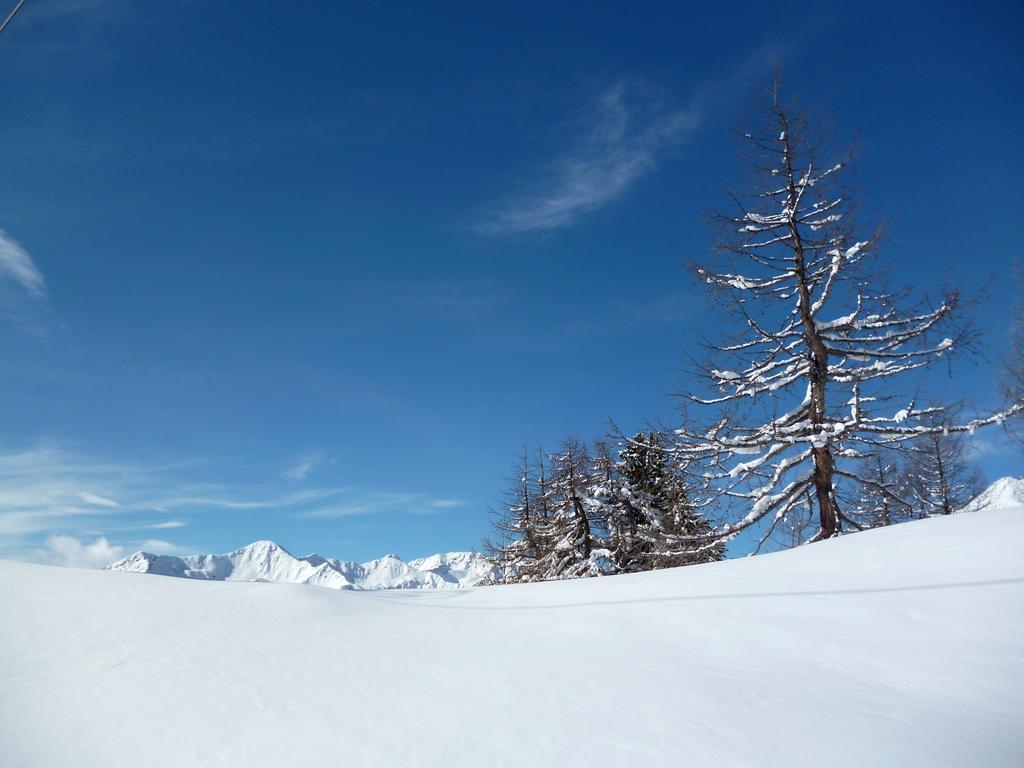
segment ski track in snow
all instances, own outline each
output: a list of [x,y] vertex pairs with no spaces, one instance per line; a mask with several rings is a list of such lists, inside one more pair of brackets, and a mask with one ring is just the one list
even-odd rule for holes
[[443,591],[338,591],[297,585],[176,579],[129,572],[83,571],[0,561],[0,761],[4,768],[243,766],[329,762],[347,766],[1015,766],[1024,765],[1024,508],[1007,508],[928,520],[857,534],[777,554],[643,574],[562,582]]

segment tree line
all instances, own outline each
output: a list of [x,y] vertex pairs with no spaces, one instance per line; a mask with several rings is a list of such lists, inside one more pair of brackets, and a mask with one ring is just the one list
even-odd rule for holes
[[725,545],[716,541],[705,547],[678,546],[681,539],[711,534],[712,526],[689,499],[685,478],[671,460],[661,433],[638,434],[613,452],[608,441],[599,441],[589,447],[575,438],[567,438],[555,453],[523,451],[505,501],[493,516],[494,535],[485,542],[485,552],[497,567],[500,581],[507,583],[621,573],[720,560],[725,556]]
[[727,543],[746,531],[761,546],[803,544],[858,530],[956,511],[980,491],[980,476],[970,461],[966,437],[979,429],[1020,419],[1024,407],[1020,336],[1015,337],[1004,377],[1005,406],[994,412],[965,415],[964,407],[921,395],[927,370],[973,350],[979,339],[960,291],[947,289],[934,301],[888,287],[880,230],[862,227],[848,182],[849,156],[835,158],[821,130],[794,102],[783,102],[778,82],[765,96],[762,119],[742,135],[747,151],[745,186],[731,192],[732,208],[715,216],[718,233],[713,261],[691,264],[692,273],[705,288],[720,337],[706,344],[704,360],[694,361],[690,370],[701,384],[683,393],[679,425],[629,437],[619,434],[588,447],[570,438],[554,454],[523,455],[507,500],[498,512],[487,550],[504,581],[526,581],[638,571],[722,559]]

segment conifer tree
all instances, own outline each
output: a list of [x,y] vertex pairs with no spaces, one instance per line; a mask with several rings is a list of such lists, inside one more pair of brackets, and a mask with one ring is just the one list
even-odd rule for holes
[[539,576],[539,565],[543,552],[543,542],[541,530],[544,524],[542,513],[542,503],[539,499],[538,480],[534,464],[530,462],[528,452],[524,447],[520,461],[514,469],[515,479],[511,482],[502,505],[492,516],[493,538],[485,539],[484,548],[486,557],[495,565],[500,583],[511,583],[537,580]]
[[722,543],[690,552],[676,543],[680,537],[706,536],[713,528],[690,502],[683,476],[673,465],[666,440],[662,434],[651,432],[646,435],[638,434],[624,443],[614,470],[617,499],[609,508],[613,514],[608,523],[609,548],[618,569],[624,571],[647,570],[721,560],[726,549]]
[[537,566],[541,579],[555,579],[599,575],[609,570],[608,555],[601,538],[601,520],[595,511],[596,506],[593,500],[594,466],[586,448],[574,438],[569,438],[563,444],[558,453],[550,457],[552,475],[545,489],[551,516],[543,523],[542,534],[546,542],[544,554]]
[[644,538],[643,531],[650,529],[655,515],[652,498],[640,489],[632,487],[621,473],[621,459],[612,456],[611,449],[607,442],[601,441],[595,446],[594,479],[592,487],[592,496],[597,515],[602,519],[612,569],[619,573],[644,570],[646,566],[645,551],[650,548],[649,542]]
[[[878,234],[861,235],[853,216],[852,196],[840,185],[848,164],[828,159],[826,147],[797,108],[782,103],[777,86],[769,95],[764,123],[744,136],[750,150],[751,188],[734,196],[736,210],[718,217],[723,231],[716,265],[694,267],[716,304],[715,326],[732,324],[735,333],[710,346],[710,361],[697,370],[710,391],[688,393],[692,407],[679,431],[675,454],[702,498],[731,517],[704,540],[707,547],[759,524],[770,530],[812,499],[817,522],[811,541],[837,535],[844,523],[859,527],[840,505],[839,485],[870,486],[864,465],[878,450],[892,448],[938,432],[963,433],[1017,414],[1024,406],[1015,402],[999,413],[940,427],[931,422],[946,413],[942,405],[919,407],[916,397],[917,373],[966,346],[972,337],[955,290],[934,303],[910,301],[906,295],[885,290],[878,261]],[[898,499],[897,489],[878,483],[874,489]],[[706,415],[698,424],[694,410]]]
[[718,560],[725,556],[725,544],[709,547],[679,544],[678,539],[706,536],[712,529],[705,517],[689,502],[683,476],[673,464],[666,437],[654,432],[625,441],[614,457],[607,443],[599,441],[591,453],[577,439],[567,439],[558,453],[548,457],[539,449],[533,461],[524,450],[502,504],[492,518],[494,536],[484,543],[486,555],[496,567],[500,584],[641,571]]

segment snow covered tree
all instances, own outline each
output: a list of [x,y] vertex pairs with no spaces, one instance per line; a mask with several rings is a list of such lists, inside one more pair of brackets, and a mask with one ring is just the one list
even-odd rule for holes
[[851,517],[863,528],[883,527],[906,521],[918,517],[913,508],[910,480],[895,451],[879,450],[865,460],[861,475],[863,482],[852,487],[853,497],[849,506]]
[[[768,529],[805,509],[810,497],[818,519],[811,540],[837,536],[843,524],[860,527],[840,506],[839,484],[866,486],[897,501],[896,490],[865,472],[865,464],[878,451],[941,432],[960,433],[993,423],[1021,411],[1020,404],[968,423],[935,426],[944,411],[942,406],[919,407],[914,393],[917,373],[966,345],[973,335],[962,320],[957,292],[950,292],[934,303],[910,301],[906,294],[886,291],[876,258],[879,242],[877,234],[859,235],[850,194],[840,186],[848,164],[825,159],[826,148],[801,111],[780,101],[778,86],[768,96],[764,123],[744,135],[751,152],[751,188],[734,196],[736,211],[718,217],[723,231],[715,267],[696,265],[694,270],[722,311],[715,325],[733,321],[738,332],[710,346],[710,361],[698,370],[711,392],[687,395],[692,405],[678,434],[674,453],[695,486],[700,504],[715,504],[729,519],[703,540],[708,547],[761,523]],[[689,420],[695,410],[710,414],[701,425]]]
[[591,452],[576,439],[568,439],[557,454],[546,456],[539,450],[533,461],[524,450],[502,504],[492,516],[493,536],[483,542],[487,558],[497,567],[499,584],[640,571],[719,560],[725,556],[725,545],[679,544],[680,537],[700,537],[711,533],[711,524],[690,503],[682,474],[671,459],[670,446],[664,435],[654,432],[627,440],[614,456],[607,442],[598,441]]
[[969,459],[967,443],[961,434],[938,431],[926,434],[916,439],[911,448],[909,467],[910,480],[913,498],[921,516],[948,515],[960,509],[984,490],[984,484],[979,471]]
[[672,462],[665,437],[654,431],[625,441],[616,462],[608,474],[604,496],[608,500],[604,507],[608,546],[617,571],[628,572],[686,565],[723,559],[725,552],[723,543],[691,553],[676,543],[677,537],[706,535],[712,530],[708,521],[690,504],[684,478]]
[[609,570],[608,551],[604,548],[600,533],[601,520],[595,511],[596,506],[593,500],[594,465],[585,446],[572,437],[563,443],[558,453],[550,457],[552,473],[545,489],[546,502],[550,507],[550,517],[543,523],[542,532],[545,542],[544,553],[538,564],[538,571],[542,579],[574,578],[601,574]]
[[543,542],[541,530],[544,524],[543,512],[535,466],[530,462],[528,452],[524,447],[520,461],[515,468],[515,480],[511,483],[502,506],[492,516],[492,526],[495,531],[495,536],[484,541],[485,556],[496,566],[499,583],[511,583],[536,580],[539,576],[539,563],[543,553]]
[[624,485],[618,471],[617,461],[612,452],[612,448],[607,441],[599,440],[594,444],[590,482],[588,490],[589,497],[588,501],[591,517],[600,520],[604,534],[603,545],[608,550],[611,569],[615,572],[628,572],[631,548],[631,532],[635,532],[643,523],[642,511],[629,497],[629,491]]
[[606,534],[606,545],[610,553],[610,559],[615,572],[632,572],[648,569],[645,554],[651,547],[648,534],[657,524],[658,512],[652,495],[638,487],[634,487],[621,473],[622,468],[621,451],[618,458],[613,457],[609,445],[602,441],[596,446],[595,475],[592,493],[598,514],[603,521]]

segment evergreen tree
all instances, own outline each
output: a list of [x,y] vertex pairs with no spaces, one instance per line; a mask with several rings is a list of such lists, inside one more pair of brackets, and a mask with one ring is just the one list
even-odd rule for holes
[[644,551],[649,548],[649,543],[643,539],[643,531],[650,528],[650,520],[653,515],[652,499],[638,489],[630,487],[628,482],[621,474],[621,461],[613,457],[608,444],[602,440],[595,446],[594,477],[592,488],[592,497],[597,516],[602,520],[612,569],[616,572],[631,572],[645,569]]
[[608,522],[609,546],[618,570],[637,571],[715,561],[724,558],[725,546],[719,542],[710,547],[687,547],[682,541],[711,534],[712,526],[690,501],[683,475],[674,466],[663,435],[651,431],[648,435],[638,434],[624,443],[615,469],[618,503],[611,507],[615,515]]
[[536,580],[539,576],[539,563],[543,554],[541,529],[543,524],[536,471],[524,447],[521,459],[514,469],[515,478],[506,492],[504,502],[498,511],[492,515],[492,526],[495,532],[494,538],[484,539],[484,554],[496,567],[498,574],[497,581],[501,583],[511,583]]
[[511,583],[640,571],[719,560],[725,556],[724,544],[694,546],[691,539],[708,535],[712,527],[689,500],[683,477],[671,460],[665,436],[654,432],[625,441],[614,458],[607,443],[597,442],[591,454],[577,439],[567,439],[558,453],[548,457],[539,449],[533,461],[524,450],[502,505],[492,517],[494,537],[484,542],[485,552],[500,574],[496,582]]
[[544,489],[550,517],[543,522],[542,533],[545,543],[544,553],[538,565],[539,577],[545,580],[597,575],[610,571],[608,552],[604,547],[601,535],[601,521],[593,495],[594,477],[594,465],[585,447],[572,437],[563,442],[560,452],[550,457],[552,475]]

